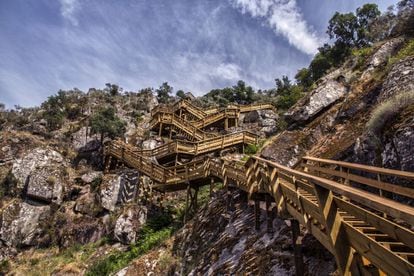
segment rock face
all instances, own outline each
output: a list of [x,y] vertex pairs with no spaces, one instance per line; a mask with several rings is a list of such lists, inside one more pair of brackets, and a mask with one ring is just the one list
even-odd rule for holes
[[32,199],[61,204],[64,190],[65,174],[65,168],[68,164],[64,159],[61,154],[53,150],[46,148],[35,148],[29,152],[20,159],[17,159],[13,164],[11,172],[16,181],[16,187],[18,191],[23,191],[25,196]]
[[164,143],[162,138],[161,137],[157,137],[155,138],[146,140],[142,142],[142,148],[148,150],[153,149],[160,146]]
[[79,131],[76,132],[72,134],[72,144],[75,150],[80,151],[78,150],[84,151],[88,151],[92,150],[96,147],[96,143],[90,143],[97,140],[99,141],[99,137],[96,135],[90,135],[90,128],[85,126],[85,127],[80,128]]
[[24,186],[27,184],[29,176],[32,176],[36,168],[54,167],[63,166],[67,165],[61,154],[53,150],[46,148],[35,148],[29,152],[22,158],[15,161],[12,168],[12,175],[16,178],[17,182],[17,189],[23,190]]
[[38,167],[34,169],[28,178],[28,181],[26,195],[31,198],[48,202],[53,202],[59,204],[62,202],[63,188],[62,173],[60,169],[52,166],[50,167]]
[[114,239],[124,244],[131,244],[137,241],[137,233],[141,226],[146,222],[147,214],[147,209],[142,206],[135,206],[130,207],[119,216],[116,222],[114,232]]
[[[283,220],[277,219],[273,221],[274,233],[266,233],[266,225],[264,221],[259,232],[254,229],[254,213],[252,207],[244,208],[237,200],[239,194],[235,193],[231,197],[236,199],[235,211],[226,211],[224,194],[220,194],[198,213],[194,220],[179,232],[176,238],[174,246],[176,253],[183,258],[178,271],[185,275],[236,275],[240,274],[255,275],[294,275],[294,260],[290,228]],[[306,272],[310,275],[327,275],[335,270],[333,257],[311,236],[306,235],[303,241],[305,245],[303,252]]]
[[42,245],[46,234],[44,227],[40,224],[47,224],[50,213],[50,207],[47,205],[43,205],[27,202],[19,202],[19,201],[9,205],[2,213],[0,227],[0,239],[8,246],[18,247],[25,246],[33,246]]
[[314,118],[323,110],[327,108],[345,95],[349,91],[342,82],[337,79],[341,76],[336,76],[328,75],[332,78],[322,80],[321,84],[298,102],[294,107],[284,114],[287,121],[291,123],[297,123],[301,124],[305,123]]
[[400,61],[393,66],[390,72],[386,78],[384,82],[383,87],[378,99],[379,102],[385,101],[387,99],[398,93],[406,91],[410,91],[414,90],[414,56],[408,57]]
[[395,38],[388,41],[383,44],[371,57],[367,65],[367,68],[363,74],[361,78],[365,78],[374,71],[378,67],[387,63],[389,57],[393,55],[402,44],[404,41],[404,39],[400,37],[399,38]]
[[110,211],[114,211],[119,197],[121,185],[121,176],[117,175],[105,175],[105,176],[101,185],[100,190],[100,195],[102,207]]

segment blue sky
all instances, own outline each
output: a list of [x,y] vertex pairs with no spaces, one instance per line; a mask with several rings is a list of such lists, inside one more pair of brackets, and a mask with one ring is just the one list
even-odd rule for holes
[[[54,94],[60,89],[71,89],[75,87],[85,91],[92,87],[101,88],[108,82],[118,84],[126,90],[133,91],[147,87],[157,87],[166,80],[177,90],[182,89],[200,96],[212,89],[233,85],[240,79],[244,80],[255,88],[270,88],[274,86],[274,79],[283,75],[293,77],[297,69],[308,65],[318,46],[327,41],[325,32],[328,21],[335,11],[353,11],[367,1],[355,0],[158,0],[138,0],[0,0],[0,101],[11,107],[16,104],[27,106],[39,105],[48,96]],[[374,1],[383,10],[396,1],[382,0]]]

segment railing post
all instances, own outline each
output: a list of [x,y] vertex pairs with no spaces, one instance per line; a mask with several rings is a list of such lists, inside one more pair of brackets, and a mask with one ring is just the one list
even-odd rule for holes
[[267,229],[267,233],[273,233],[273,220],[274,218],[272,210],[271,201],[271,197],[269,194],[265,194],[266,206],[266,211]]
[[296,276],[300,276],[304,275],[304,265],[302,251],[302,238],[300,235],[300,226],[298,221],[294,219],[290,220],[292,232],[292,242],[294,250],[295,273]]
[[260,203],[259,199],[255,198],[254,201],[254,207],[255,223],[255,230],[259,231],[260,229]]

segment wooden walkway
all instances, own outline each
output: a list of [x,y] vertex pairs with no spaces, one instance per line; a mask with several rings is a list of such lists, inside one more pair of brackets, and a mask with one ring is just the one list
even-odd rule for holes
[[[310,157],[304,157],[299,167],[294,169],[282,165],[259,157],[252,157],[244,164],[228,162],[222,159],[199,154],[214,151],[218,148],[220,139],[223,145],[236,138],[250,144],[256,138],[250,137],[248,133],[244,132],[225,137],[215,137],[195,143],[180,142],[176,141],[150,151],[140,150],[116,140],[105,147],[105,157],[118,160],[146,175],[155,182],[154,188],[164,192],[196,188],[201,185],[213,183],[215,179],[220,179],[228,189],[232,187],[241,190],[255,202],[256,228],[260,223],[259,200],[266,200],[266,214],[274,212],[279,216],[299,223],[309,231],[335,257],[339,272],[344,275],[414,275],[414,209],[412,205],[414,201],[414,173],[387,169],[364,165]],[[169,151],[199,155],[199,158],[186,164],[167,167],[157,164],[153,159],[164,155]],[[405,186],[392,184],[391,180],[395,183],[405,183]],[[196,198],[196,193],[189,193],[191,198]],[[196,201],[192,200],[193,205],[197,206]]]

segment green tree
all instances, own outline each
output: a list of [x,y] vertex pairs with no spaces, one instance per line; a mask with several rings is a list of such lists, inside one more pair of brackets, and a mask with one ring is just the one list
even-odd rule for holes
[[120,89],[121,90],[119,86],[115,84],[107,83],[104,85],[106,86],[106,90],[110,93],[110,95],[114,96],[119,94]]
[[120,119],[115,113],[115,109],[111,107],[106,108],[99,109],[90,119],[91,134],[101,134],[100,140],[103,144],[104,137],[108,137],[112,139],[122,136],[126,130],[126,126],[125,122]]
[[172,87],[167,83],[169,82],[165,82],[156,90],[158,101],[161,103],[168,103],[170,99],[170,93],[171,95],[173,91],[173,87]]
[[176,96],[182,99],[184,99],[186,96],[184,91],[183,90],[179,90],[176,92]]
[[307,68],[303,68],[299,70],[295,76],[296,81],[298,85],[300,85],[305,88],[308,88],[313,84],[311,71]]
[[357,39],[358,20],[354,13],[349,13],[343,14],[336,12],[333,17],[329,21],[327,33],[331,39],[335,39],[351,47],[352,46],[356,45]]

